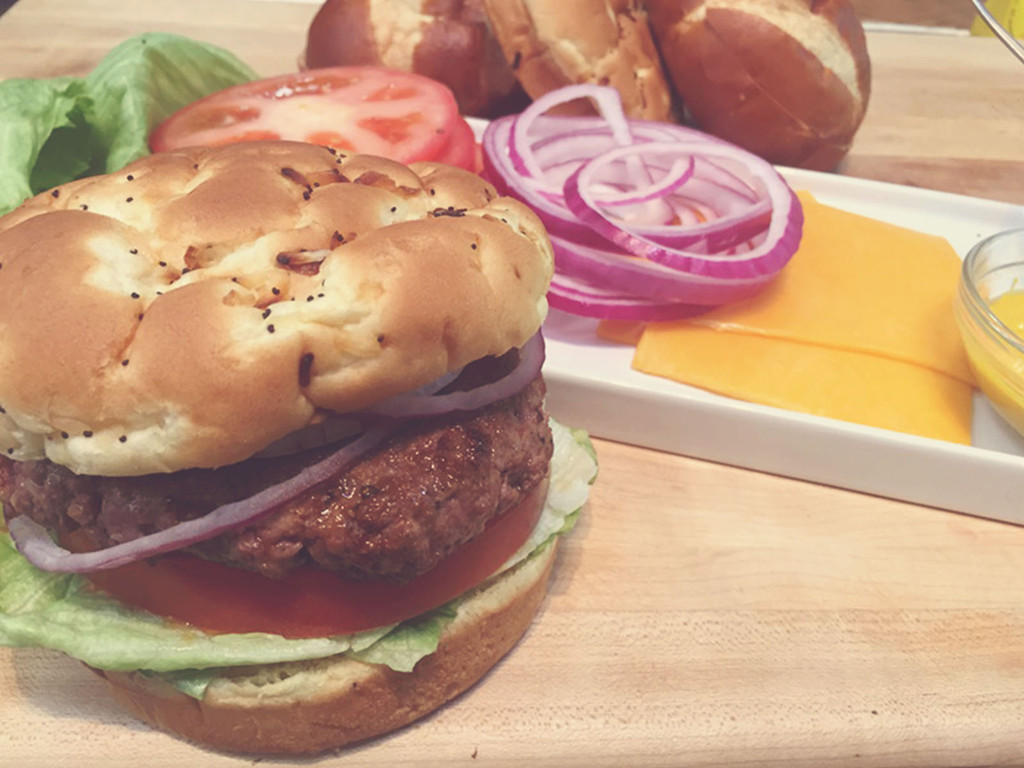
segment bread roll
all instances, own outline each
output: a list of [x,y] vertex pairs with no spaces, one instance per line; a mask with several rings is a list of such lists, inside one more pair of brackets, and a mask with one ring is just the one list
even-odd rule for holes
[[528,101],[493,35],[481,0],[326,0],[309,27],[302,63],[307,69],[340,65],[380,65],[424,75],[444,83],[452,90],[463,114],[488,117],[523,109]]
[[470,172],[430,163],[407,166],[372,156],[342,156],[326,148],[292,142],[256,142],[155,154],[112,174],[75,181],[33,198],[0,221],[0,448],[17,461],[46,457],[81,474],[124,476],[235,464],[329,412],[347,413],[423,385],[478,358],[502,354],[532,338],[543,322],[554,256],[541,222],[525,205],[497,195],[492,187]]
[[673,85],[698,127],[746,148],[776,164],[831,171],[848,150],[869,102],[870,66],[863,29],[848,0],[647,0],[651,26]]
[[[631,117],[665,121],[671,118],[671,96],[647,22],[647,15],[640,3],[625,0],[484,0],[494,33],[525,90],[533,99],[564,85],[586,82],[612,86],[621,94],[625,111]],[[579,113],[592,112],[589,105],[580,105]]]

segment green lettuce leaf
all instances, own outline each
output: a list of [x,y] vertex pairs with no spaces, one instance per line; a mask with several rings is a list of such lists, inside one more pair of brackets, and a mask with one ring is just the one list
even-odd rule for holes
[[432,653],[437,649],[443,629],[457,614],[457,607],[454,602],[423,616],[401,623],[379,641],[362,650],[353,650],[350,655],[364,662],[386,665],[397,671],[410,672],[419,660]]
[[[443,628],[457,613],[459,600],[414,620],[356,635],[325,638],[293,639],[262,633],[210,635],[125,606],[88,586],[88,582],[74,574],[57,574],[36,569],[19,554],[6,534],[0,535],[0,646],[53,648],[100,669],[167,673],[168,680],[191,695],[200,695],[220,667],[316,659],[347,652],[367,662],[384,664],[401,671],[410,671],[421,658],[435,651]],[[535,530],[521,549],[502,566],[498,573],[526,559],[574,524],[596,474],[596,460],[586,433],[551,422],[555,447],[548,498]]]
[[42,156],[44,167],[38,173],[44,179],[52,178],[48,160],[49,152],[43,152],[52,133],[59,130],[68,139],[68,128],[74,134],[73,141],[63,143],[72,145],[73,151],[67,161],[72,172],[79,173],[89,166],[92,153],[88,130],[83,134],[80,129],[73,129],[85,121],[83,107],[86,102],[83,83],[69,78],[59,78],[50,80],[13,79],[0,82],[0,215],[15,207],[37,190],[32,184],[36,163]]
[[57,575],[38,570],[22,558],[5,534],[0,542],[0,644],[15,647],[44,647],[62,651],[94,667],[110,670],[139,670],[166,671],[319,658],[367,646],[387,632],[387,628],[357,636],[290,640],[273,634],[255,633],[224,635],[208,634],[123,605],[100,592],[90,589],[82,578],[72,574]]
[[34,194],[82,176],[114,171],[149,153],[147,139],[152,128],[176,110],[215,91],[257,78],[255,71],[223,49],[176,35],[164,33],[150,33],[131,38],[112,49],[86,78],[12,79],[0,82],[0,214],[6,213]]
[[155,126],[186,105],[216,91],[257,78],[257,73],[226,50],[181,36],[164,33],[148,33],[126,40],[111,51],[85,79],[86,93],[93,102],[92,123],[96,139],[106,152],[102,172],[111,173],[148,153],[148,136]]

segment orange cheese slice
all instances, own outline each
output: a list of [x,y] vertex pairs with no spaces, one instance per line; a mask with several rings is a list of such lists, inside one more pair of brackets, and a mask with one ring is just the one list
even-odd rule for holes
[[972,383],[973,378],[954,319],[952,306],[962,262],[946,240],[823,205],[806,193],[800,194],[806,218],[800,248],[788,265],[766,289],[747,301],[724,305],[689,321],[698,326],[760,334],[838,348],[868,352],[922,365]]
[[[643,372],[669,378],[738,399],[955,442],[969,443],[973,378],[953,317],[952,307],[961,261],[945,240],[825,206],[804,193],[805,228],[799,251],[771,286],[752,299],[718,307],[701,316],[675,322],[647,324],[640,335],[632,366]],[[601,336],[628,343],[636,337],[636,329],[627,324],[603,324]]]
[[871,354],[737,332],[725,332],[698,326],[672,328],[663,324],[649,326],[639,342],[633,363],[633,368],[734,398],[805,413],[964,444],[970,444],[972,387],[960,380],[911,363]]

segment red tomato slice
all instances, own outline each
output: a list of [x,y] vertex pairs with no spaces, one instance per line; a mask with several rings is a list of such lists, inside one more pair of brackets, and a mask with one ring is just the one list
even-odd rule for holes
[[546,493],[546,482],[517,506],[489,524],[479,536],[465,544],[431,570],[406,584],[348,580],[328,571],[308,567],[298,568],[280,580],[181,553],[172,553],[155,560],[87,574],[90,581],[122,602],[214,633],[268,632],[289,637],[318,637],[362,631],[408,619],[446,603],[486,579],[520,547],[537,523]]
[[471,171],[478,172],[477,163],[476,139],[472,128],[464,119],[460,118],[452,131],[447,145],[443,148],[434,161],[459,167]]
[[345,150],[387,157],[404,163],[433,159],[450,144],[452,132],[462,130],[457,104],[451,91],[443,84],[420,75],[371,66],[311,70],[243,84],[222,90],[184,107],[158,126],[150,136],[150,149],[156,153],[188,146],[212,146],[257,139],[282,139],[327,144]]

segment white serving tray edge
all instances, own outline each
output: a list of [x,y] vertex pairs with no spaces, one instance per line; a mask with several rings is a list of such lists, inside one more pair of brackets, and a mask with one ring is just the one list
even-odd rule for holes
[[[553,312],[544,326],[548,353],[544,368],[550,413],[564,422],[585,428],[597,437],[1003,521],[1024,524],[1024,441],[998,418],[980,393],[975,396],[971,447],[741,402],[633,371],[630,366],[633,349],[600,341],[594,333],[594,322]],[[810,171],[780,169],[795,189],[811,191],[822,203],[947,238],[962,258],[979,239],[1006,229],[1024,226],[1024,207],[951,194]]]

